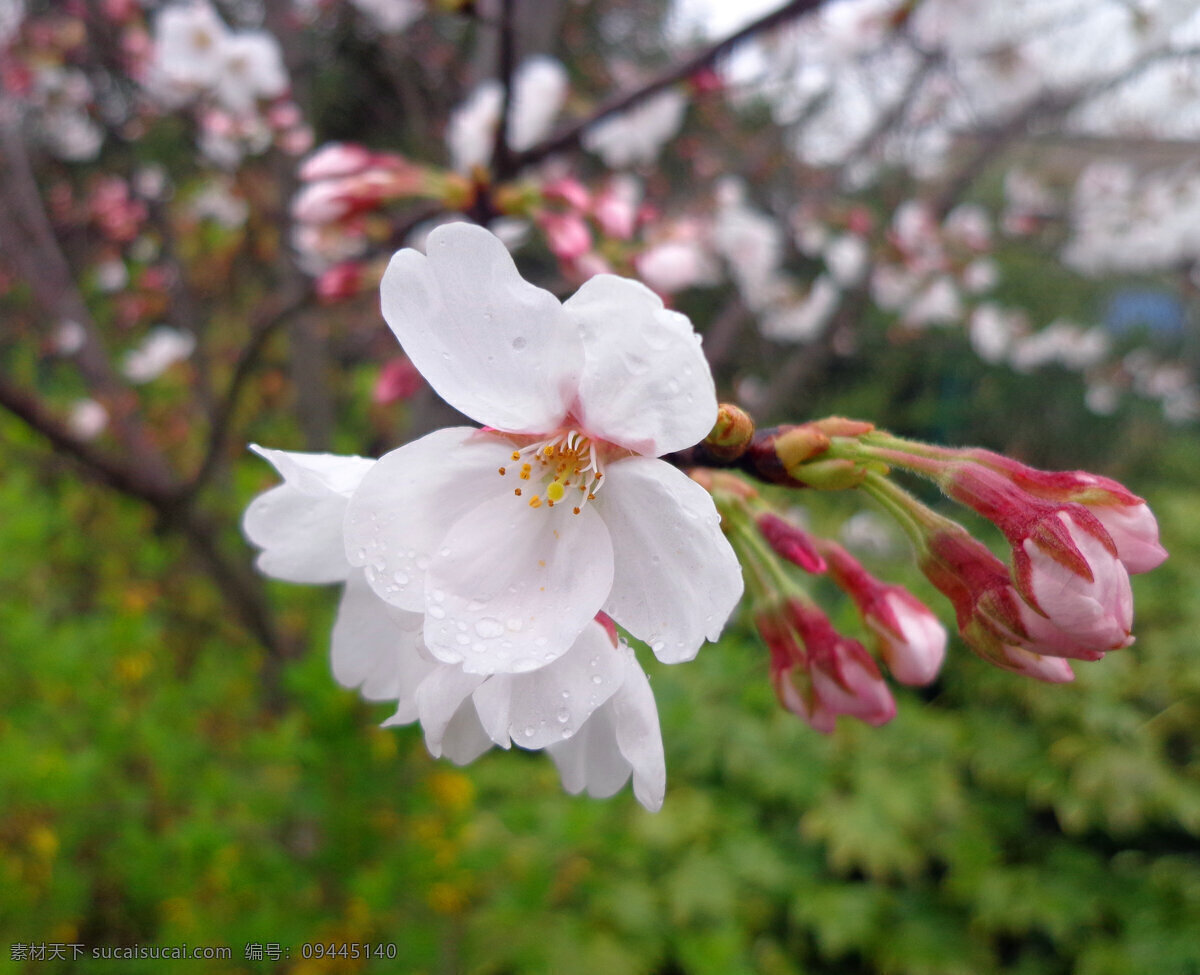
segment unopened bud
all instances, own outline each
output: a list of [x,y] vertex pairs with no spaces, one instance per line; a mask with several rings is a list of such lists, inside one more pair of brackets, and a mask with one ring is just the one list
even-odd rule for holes
[[763,537],[777,554],[810,573],[817,574],[825,572],[827,567],[825,560],[817,550],[811,537],[801,529],[773,513],[765,513],[758,516],[756,522]]
[[785,470],[791,473],[793,468],[798,466],[825,452],[829,447],[831,442],[829,436],[820,430],[813,424],[804,424],[790,428],[775,437],[773,445],[775,453]]
[[707,451],[720,461],[732,461],[744,454],[753,439],[755,431],[754,420],[743,410],[734,404],[722,403],[718,407],[718,416],[713,428],[703,442]]

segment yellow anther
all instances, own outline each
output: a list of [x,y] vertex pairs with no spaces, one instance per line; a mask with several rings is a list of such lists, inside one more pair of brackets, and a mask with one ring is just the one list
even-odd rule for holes
[[547,456],[552,456],[555,452],[555,446],[548,444],[543,449],[543,453]]
[[533,508],[537,508],[541,506],[542,500],[539,495],[534,495],[528,502],[529,506]]
[[498,472],[501,476],[505,476],[506,474],[506,467],[502,466],[498,468]]
[[513,451],[511,455],[511,460],[516,461],[520,459],[520,453],[517,451]]
[[514,494],[519,497],[522,495],[522,491],[519,487],[514,490]]
[[574,507],[573,510],[573,514],[578,515],[581,511],[580,507]]

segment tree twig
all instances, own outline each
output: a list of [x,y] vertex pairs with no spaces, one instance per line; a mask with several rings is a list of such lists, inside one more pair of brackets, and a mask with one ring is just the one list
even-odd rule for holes
[[631,91],[618,94],[604,101],[588,116],[571,124],[537,145],[512,155],[510,170],[504,173],[497,172],[498,177],[507,176],[561,151],[577,148],[587,130],[602,120],[630,109],[696,73],[754,35],[771,29],[822,6],[828,0],[792,0],[774,11],[759,18],[720,41],[713,43],[692,56],[666,69],[646,83]]

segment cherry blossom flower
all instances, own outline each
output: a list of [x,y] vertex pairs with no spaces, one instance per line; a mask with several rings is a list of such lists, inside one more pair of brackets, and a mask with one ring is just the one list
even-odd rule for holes
[[692,445],[709,433],[717,414],[713,381],[690,323],[641,284],[609,275],[593,277],[566,303],[521,279],[503,243],[480,227],[450,223],[428,235],[428,257],[408,248],[395,254],[381,282],[384,315],[407,354],[433,388],[453,407],[487,426],[440,429],[379,459],[350,500],[346,516],[346,551],[384,602],[425,615],[424,642],[437,659],[476,674],[529,672],[562,656],[601,609],[651,648],[665,663],[692,659],[705,637],[715,640],[742,591],[740,567],[720,527],[710,494],[657,456]]
[[[567,72],[560,62],[546,56],[537,56],[524,61],[513,77],[513,94],[507,133],[510,146],[517,151],[528,149],[548,133],[566,97],[568,85]],[[503,103],[503,86],[495,80],[488,80],[478,85],[465,102],[454,111],[449,121],[446,137],[454,170],[468,173],[474,166],[486,166],[491,158]]]
[[[208,88],[219,81],[223,67],[222,50],[228,35],[228,29],[212,7],[206,2],[172,4],[162,9],[155,22],[155,48],[154,77],[176,91],[189,92]],[[169,92],[156,90],[156,94],[170,96]]]
[[193,335],[168,326],[157,326],[148,332],[142,344],[126,353],[122,366],[122,372],[130,382],[140,384],[152,381],[176,363],[189,357],[195,347],[195,339]]
[[605,119],[590,127],[583,136],[584,147],[601,157],[606,166],[616,169],[639,165],[650,165],[655,161],[664,144],[678,132],[683,122],[688,102],[682,91],[667,89],[630,109]]
[[602,797],[616,793],[632,774],[636,798],[652,812],[661,807],[665,789],[665,767],[656,706],[647,680],[632,651],[599,622],[589,621],[567,652],[545,666],[525,674],[469,675],[459,666],[439,662],[424,648],[421,615],[384,603],[346,556],[341,531],[349,499],[376,462],[359,457],[254,449],[277,468],[285,481],[255,498],[247,508],[242,528],[261,550],[257,565],[265,573],[291,582],[345,583],[331,639],[331,667],[338,682],[372,700],[396,702],[396,710],[385,726],[420,722],[431,754],[465,765],[495,745],[547,750],[558,765],[566,790]]
[[266,31],[245,31],[228,36],[222,44],[220,52],[221,70],[213,84],[214,95],[223,107],[236,115],[246,115],[254,112],[258,100],[276,98],[287,90],[289,83],[278,41]]

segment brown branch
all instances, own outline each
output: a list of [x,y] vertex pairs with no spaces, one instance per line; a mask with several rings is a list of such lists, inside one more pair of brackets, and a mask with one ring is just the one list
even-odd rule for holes
[[253,374],[268,343],[275,333],[296,314],[305,308],[312,298],[311,288],[294,280],[292,287],[286,292],[276,296],[260,314],[252,330],[251,336],[238,358],[224,396],[216,406],[204,456],[199,466],[180,491],[181,497],[186,500],[195,496],[208,482],[215,473],[226,450],[234,417],[247,383]]
[[628,110],[693,75],[756,34],[773,28],[822,6],[828,0],[792,0],[776,10],[761,17],[720,41],[712,44],[691,57],[665,70],[637,89],[616,95],[603,102],[587,117],[571,124],[542,142],[524,151],[512,154],[511,169],[504,173],[497,173],[498,178],[509,176],[558,152],[578,148],[586,130],[604,119]]
[[157,506],[170,503],[175,495],[154,480],[143,476],[139,468],[124,465],[91,443],[76,436],[62,420],[47,409],[36,397],[12,384],[0,373],[0,405],[49,441],[51,445],[77,462],[99,481],[116,490]]
[[250,633],[261,642],[273,659],[288,656],[288,648],[274,627],[263,596],[261,581],[244,565],[226,556],[217,545],[217,529],[176,490],[165,490],[136,467],[125,466],[92,444],[74,435],[63,422],[44,407],[35,397],[13,385],[0,374],[0,405],[48,441],[51,446],[75,462],[91,477],[116,491],[142,501],[153,509],[163,527],[178,532],[204,564],[209,577],[234,608]]
[[513,87],[516,68],[515,61],[515,31],[514,26],[515,0],[501,0],[498,42],[497,79],[501,85],[502,95],[501,110],[494,138],[492,158],[492,169],[498,179],[505,179],[514,171],[511,148],[508,135],[508,130],[512,113],[514,94]]

